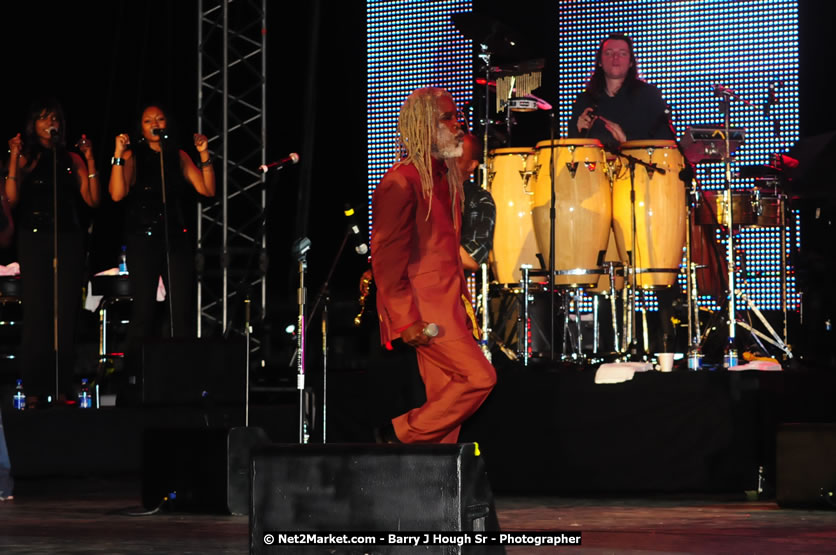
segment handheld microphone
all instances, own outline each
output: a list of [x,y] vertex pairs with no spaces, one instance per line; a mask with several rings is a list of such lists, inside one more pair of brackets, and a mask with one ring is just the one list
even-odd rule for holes
[[423,328],[422,333],[430,338],[436,337],[439,333],[439,329],[436,323],[429,323]]
[[360,255],[365,255],[368,253],[369,249],[367,245],[363,240],[361,233],[354,217],[355,212],[353,208],[346,204],[344,211],[345,216],[348,218],[349,225],[349,229],[353,237],[355,247],[354,248],[356,253]]
[[280,170],[289,165],[293,165],[298,163],[300,158],[298,154],[294,152],[289,154],[288,156],[277,161],[268,164],[264,164],[260,165],[258,169],[263,173],[267,173],[269,170],[273,169]]

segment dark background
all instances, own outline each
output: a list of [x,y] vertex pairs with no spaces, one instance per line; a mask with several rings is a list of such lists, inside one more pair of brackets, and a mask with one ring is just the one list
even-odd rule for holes
[[[21,130],[29,102],[37,96],[53,95],[63,103],[68,121],[68,143],[86,133],[93,143],[102,184],[107,182],[115,134],[135,131],[140,109],[150,102],[162,103],[187,137],[197,126],[197,1],[96,0],[81,3],[29,1],[4,4],[2,41],[3,109],[0,119],[0,135],[5,141]],[[347,2],[322,2],[315,91],[304,90],[310,64],[311,2],[268,2],[268,159],[279,159],[294,151],[312,164],[310,223],[309,285],[315,294],[335,256],[345,228],[342,207],[346,201],[357,207],[363,229],[367,194],[366,131],[365,2],[354,0]],[[834,9],[832,1],[799,1],[801,134],[805,136],[836,130],[831,87],[833,60],[832,40]],[[302,164],[286,169],[274,186],[267,227],[270,261],[268,315],[292,315],[295,298],[295,264],[290,252],[297,222],[297,204]],[[491,15],[533,38],[533,50],[542,49],[547,61],[546,84],[559,82],[556,60],[544,51],[554,40],[557,2],[526,2],[526,13],[508,16],[499,1],[476,0],[476,11]],[[121,240],[121,210],[104,191],[102,206],[96,211],[91,257],[92,272],[115,266]],[[348,251],[341,260],[331,287],[336,299],[352,300],[366,260]],[[313,95],[315,124],[307,125],[303,108],[309,95]],[[17,259],[13,249],[0,251],[0,264]],[[314,133],[313,150],[303,151],[305,133]],[[552,101],[556,95],[540,94]]]

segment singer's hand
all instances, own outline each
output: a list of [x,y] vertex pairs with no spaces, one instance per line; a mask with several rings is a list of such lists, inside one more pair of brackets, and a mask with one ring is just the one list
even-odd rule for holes
[[628,141],[626,135],[620,126],[620,125],[605,118],[600,116],[597,117],[604,123],[606,128],[616,140],[621,143]]
[[130,139],[128,135],[124,133],[117,135],[115,140],[115,144],[114,157],[121,158],[130,143]]
[[423,331],[428,322],[418,321],[402,331],[401,336],[402,340],[409,345],[415,347],[429,344],[430,338]]
[[22,148],[22,142],[20,132],[15,137],[11,138],[8,142],[10,155],[12,160],[16,159],[20,155]]
[[368,269],[362,274],[361,279],[359,286],[361,297],[365,297],[368,296],[372,279],[372,273],[370,269]]
[[88,161],[93,159],[93,153],[92,146],[89,140],[85,134],[82,134],[80,139],[75,145]]
[[208,140],[206,136],[202,134],[194,133],[194,144],[198,152],[205,152],[208,148]]
[[585,109],[579,117],[577,123],[577,128],[579,132],[583,132],[588,129],[592,126],[597,116],[593,115],[594,107],[590,107]]

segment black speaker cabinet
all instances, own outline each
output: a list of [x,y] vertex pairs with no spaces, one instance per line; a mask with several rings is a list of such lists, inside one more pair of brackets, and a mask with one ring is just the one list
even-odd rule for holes
[[[251,464],[252,490],[250,513],[250,553],[284,552],[291,553],[323,553],[323,546],[264,544],[266,532],[334,531],[440,531],[455,532],[500,530],[483,459],[474,444],[414,445],[321,444],[317,445],[274,445],[254,449]],[[357,546],[341,551],[339,546],[330,546],[328,553],[416,553],[416,547],[382,546]],[[456,546],[425,546],[420,552],[437,553],[461,553],[463,548]],[[464,553],[505,553],[501,547],[466,546]]]
[[805,507],[836,508],[836,497],[827,496],[828,492],[836,492],[836,423],[800,423],[780,425],[777,436],[776,471],[776,500],[781,507]]
[[142,400],[144,404],[157,405],[184,405],[211,402],[226,404],[243,404],[245,396],[245,377],[246,349],[244,341],[186,338],[154,340],[144,343],[142,347]]
[[269,440],[262,429],[255,427],[240,427],[228,430],[224,428],[193,428],[147,429],[143,435],[142,503],[148,510],[158,506],[165,497],[169,498],[165,508],[177,512],[245,515],[250,508],[250,453],[255,446],[268,444]]

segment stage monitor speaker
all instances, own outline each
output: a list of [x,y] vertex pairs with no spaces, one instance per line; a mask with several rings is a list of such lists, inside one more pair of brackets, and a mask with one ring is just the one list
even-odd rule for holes
[[[342,531],[428,531],[443,532],[500,531],[484,461],[474,444],[416,445],[333,444],[329,445],[274,445],[253,449],[251,465],[250,553],[263,553],[279,551],[297,553],[323,553],[323,546],[265,545],[264,537],[267,532]],[[380,546],[360,552],[387,553],[415,553],[415,547]],[[470,546],[464,553],[505,553],[502,547]],[[459,546],[428,547],[427,553],[462,553]]]
[[796,423],[780,425],[777,433],[776,472],[776,500],[780,507],[801,507],[836,508],[836,423]]
[[255,427],[239,427],[228,430],[224,428],[193,428],[147,429],[143,437],[142,492],[142,505],[149,510],[155,508],[167,497],[164,509],[176,512],[247,515],[250,504],[250,454],[253,447],[268,444],[269,440],[262,429]]
[[245,378],[246,348],[243,340],[229,340],[185,338],[146,341],[142,347],[142,402],[149,405],[196,404],[211,402],[225,404],[243,404],[245,396]]

